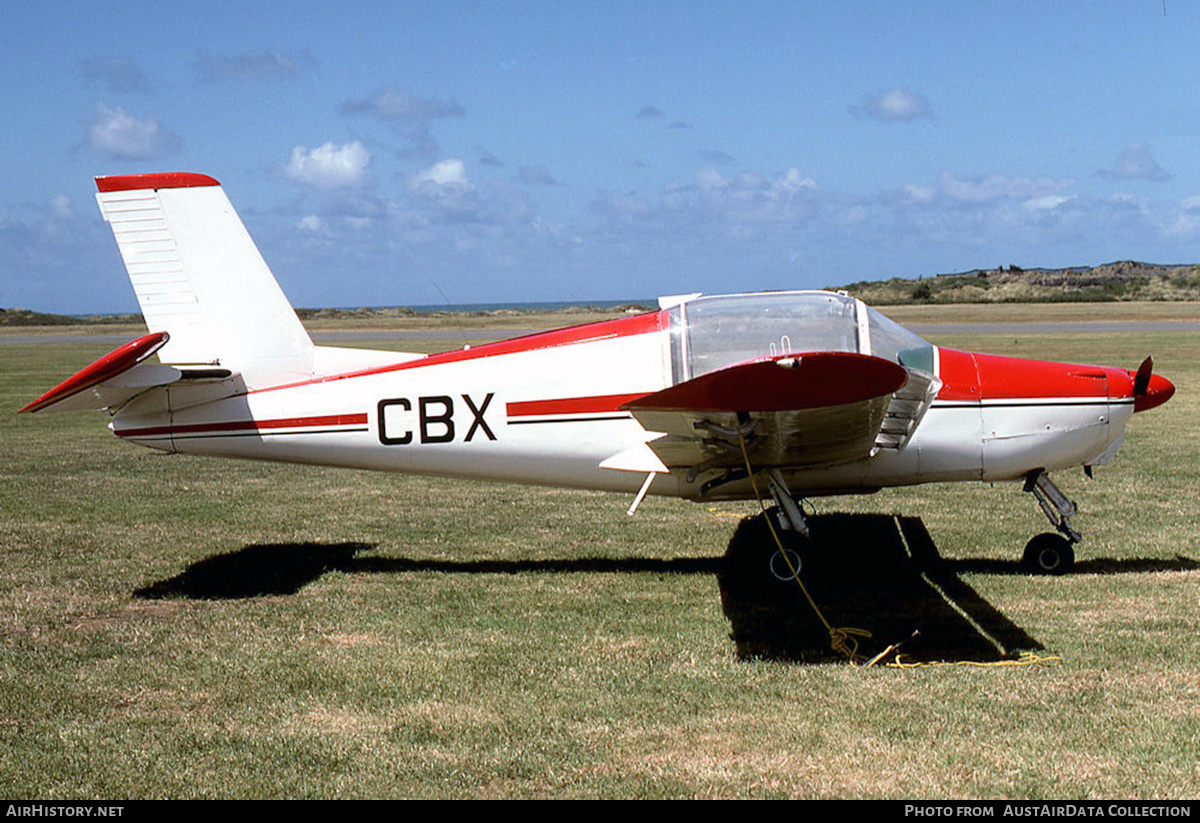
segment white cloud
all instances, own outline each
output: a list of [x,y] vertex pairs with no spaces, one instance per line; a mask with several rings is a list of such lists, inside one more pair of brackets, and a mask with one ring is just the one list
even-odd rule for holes
[[937,198],[938,190],[936,186],[921,186],[909,183],[904,185],[903,190],[904,198],[909,202],[917,204],[925,204],[934,202]]
[[561,185],[557,179],[542,165],[537,164],[529,166],[523,166],[518,169],[516,181],[528,185],[551,186],[557,186]]
[[815,190],[819,187],[811,178],[802,177],[798,169],[794,167],[790,167],[777,182],[777,187],[783,191],[797,191],[802,189]]
[[463,160],[452,158],[440,161],[412,176],[408,185],[414,197],[414,206],[420,214],[434,217],[442,222],[473,223],[486,219],[481,216],[481,204],[474,185],[468,178]]
[[358,140],[340,145],[328,142],[311,150],[300,146],[295,147],[283,171],[288,178],[301,183],[324,189],[358,186],[367,180],[367,167],[372,159],[369,152]]
[[931,107],[924,96],[903,88],[892,88],[880,92],[863,100],[861,105],[851,111],[880,121],[889,122],[902,122],[932,116]]
[[925,186],[909,183],[903,187],[900,198],[905,203],[926,205],[945,200],[965,204],[987,204],[1005,200],[1032,201],[1056,195],[1075,181],[1057,178],[993,175],[972,176],[943,171],[933,185]]
[[245,52],[233,55],[213,55],[206,51],[198,52],[193,64],[199,78],[205,82],[237,81],[242,82],[264,79],[292,79],[298,77],[303,70],[315,67],[315,60],[305,52],[287,54],[274,49],[269,49],[263,52]]
[[408,145],[400,153],[401,157],[432,159],[440,153],[438,144],[431,132],[431,127],[435,120],[462,117],[465,111],[457,101],[421,97],[392,83],[366,98],[345,101],[341,106],[341,112],[346,115],[367,115],[387,123],[408,141]]
[[1056,180],[1049,178],[1033,178],[1022,176],[1009,177],[1001,175],[988,175],[980,177],[961,176],[950,172],[943,172],[939,181],[940,188],[949,197],[955,200],[971,202],[988,202],[1003,199],[1031,199],[1054,194],[1071,184],[1071,180]]
[[67,219],[73,216],[73,208],[69,197],[63,193],[52,198],[49,202],[50,211],[52,216],[57,219]]
[[145,92],[149,90],[150,85],[146,77],[132,59],[124,56],[105,56],[86,59],[80,62],[80,68],[86,80],[94,84],[102,85],[111,93]]
[[726,175],[711,166],[696,170],[692,184],[673,183],[663,186],[655,203],[632,194],[605,194],[592,203],[590,211],[594,217],[613,226],[627,226],[632,216],[637,215],[636,224],[656,236],[688,238],[687,242],[709,242],[721,237],[739,243],[772,233],[795,231],[816,221],[830,200],[814,181],[793,167],[771,176],[748,172]]
[[301,230],[314,233],[322,233],[325,228],[325,224],[322,218],[316,215],[307,215],[297,222],[297,227]]
[[459,159],[447,159],[436,163],[430,167],[416,174],[412,179],[411,184],[414,189],[435,192],[440,190],[458,192],[467,191],[474,188],[467,178],[464,162]]
[[1102,202],[1114,210],[1136,211],[1145,212],[1150,202],[1144,197],[1128,193],[1122,193],[1118,192],[1110,195],[1104,198]]
[[1025,201],[1022,205],[1029,211],[1050,211],[1062,205],[1075,199],[1075,196],[1053,195],[1044,195],[1046,196],[1032,198]]
[[180,138],[152,117],[141,119],[133,117],[120,108],[110,108],[102,103],[97,103],[94,118],[87,128],[87,145],[94,151],[113,159],[126,160],[142,160],[159,158],[177,151],[181,145]]
[[1155,181],[1163,181],[1171,179],[1171,175],[1164,170],[1151,155],[1148,144],[1144,142],[1139,142],[1122,150],[1115,159],[1112,167],[1098,172],[1100,176],[1121,180],[1131,180],[1135,179]]
[[460,104],[454,101],[444,101],[434,98],[423,98],[406,89],[402,89],[393,84],[381,89],[368,98],[348,101],[342,104],[341,110],[345,114],[369,114],[384,120],[393,120],[414,123],[422,123],[441,118],[460,117],[464,112]]
[[727,153],[719,150],[701,150],[698,155],[704,162],[720,165],[733,165],[735,162],[735,158]]
[[477,143],[472,149],[479,154],[478,160],[479,164],[484,166],[503,167],[506,165],[504,161],[482,146]]
[[797,168],[791,166],[782,174],[772,179],[753,173],[742,173],[728,178],[715,169],[706,167],[696,171],[696,183],[701,192],[711,197],[717,197],[734,201],[743,201],[748,199],[772,201],[782,201],[802,190],[816,191],[818,187],[812,179],[803,177]]

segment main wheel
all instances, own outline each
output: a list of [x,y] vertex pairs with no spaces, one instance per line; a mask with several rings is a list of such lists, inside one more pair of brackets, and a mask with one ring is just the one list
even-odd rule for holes
[[1025,547],[1022,564],[1027,571],[1037,574],[1060,575],[1066,574],[1073,568],[1075,560],[1072,543],[1060,534],[1047,532],[1038,535],[1031,539]]
[[768,569],[772,577],[782,582],[790,581],[801,574],[803,570],[803,562],[798,543],[804,539],[797,536],[794,540],[786,540],[782,552],[777,547],[768,559]]
[[767,514],[759,514],[742,522],[733,536],[726,551],[724,569],[730,580],[748,586],[750,591],[786,589],[797,574],[805,575],[810,551],[810,541],[793,531],[783,529],[775,522],[775,530],[783,547],[782,552],[766,521],[767,517],[776,518],[775,510]]

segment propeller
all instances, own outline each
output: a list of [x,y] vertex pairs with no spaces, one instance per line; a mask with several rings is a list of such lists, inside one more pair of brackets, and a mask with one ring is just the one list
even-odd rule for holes
[[1148,356],[1139,366],[1134,377],[1133,390],[1133,396],[1136,397],[1146,396],[1152,374],[1154,365],[1152,356]]
[[1132,395],[1134,400],[1134,408],[1135,412],[1148,410],[1164,403],[1172,397],[1176,389],[1170,381],[1159,375],[1153,374],[1153,357],[1147,357],[1140,365],[1133,377]]

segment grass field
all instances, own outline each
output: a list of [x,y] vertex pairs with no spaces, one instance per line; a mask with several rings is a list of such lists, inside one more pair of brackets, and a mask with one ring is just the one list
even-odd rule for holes
[[[1076,575],[1030,578],[1015,569],[1022,545],[1048,524],[1020,486],[933,486],[817,502],[818,511],[919,515],[957,580],[1035,640],[1046,663],[1019,667],[938,666],[906,669],[743,659],[734,648],[717,583],[718,562],[736,522],[754,506],[650,500],[630,519],[625,497],[313,468],[165,456],[118,443],[95,412],[15,416],[12,412],[111,346],[6,344],[0,350],[0,438],[0,796],[9,798],[280,797],[676,797],[1195,798],[1200,795],[1200,438],[1200,337],[1169,333],[1091,334],[1075,329],[1061,335],[956,336],[934,342],[1003,353],[1134,367],[1149,351],[1179,389],[1171,403],[1132,420],[1124,450],[1090,482],[1078,471],[1056,478],[1082,508],[1075,524],[1087,533]],[[852,624],[872,627],[869,607]]]

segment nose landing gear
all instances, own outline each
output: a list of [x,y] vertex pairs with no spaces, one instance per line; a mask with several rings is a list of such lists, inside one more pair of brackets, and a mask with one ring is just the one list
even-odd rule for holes
[[1072,527],[1071,518],[1077,511],[1076,507],[1050,479],[1044,469],[1037,469],[1027,473],[1024,490],[1033,494],[1052,525],[1059,533],[1046,532],[1033,537],[1025,547],[1022,564],[1028,572],[1038,574],[1062,575],[1071,571],[1075,561],[1073,545],[1082,540],[1082,535]]

